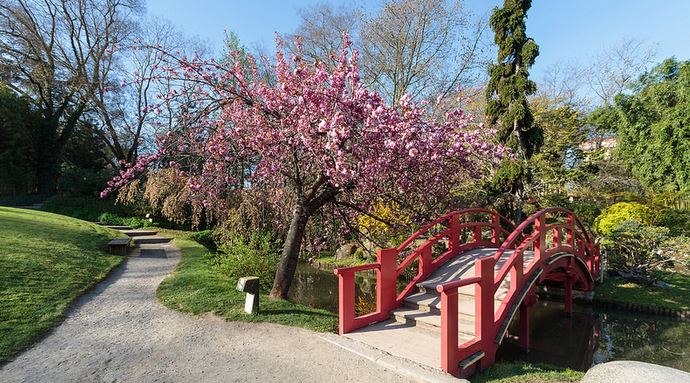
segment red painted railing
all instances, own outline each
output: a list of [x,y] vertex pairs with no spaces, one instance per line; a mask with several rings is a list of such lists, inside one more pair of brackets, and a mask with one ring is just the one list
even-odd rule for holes
[[[339,277],[339,333],[343,334],[388,318],[390,311],[400,306],[405,298],[414,291],[416,284],[427,278],[430,274],[444,263],[461,253],[475,248],[498,247],[514,228],[513,222],[493,211],[475,208],[458,210],[447,214],[421,228],[397,248],[382,249],[377,252],[377,263],[351,267],[338,268],[333,271]],[[355,272],[376,269],[377,281],[376,311],[360,316],[355,315]],[[398,292],[398,282],[406,271],[416,260],[418,264],[418,273]],[[434,247],[441,243],[446,250],[434,258]],[[491,218],[483,222],[472,220],[479,215],[487,216]],[[491,234],[485,238],[485,230]],[[422,239],[423,243],[416,246]]]
[[[459,362],[480,351],[485,353],[480,362],[480,369],[484,369],[493,363],[496,349],[503,338],[508,324],[527,294],[537,282],[547,277],[550,271],[563,268],[565,272],[566,310],[570,309],[573,284],[577,283],[582,290],[591,290],[599,271],[599,249],[583,225],[572,212],[561,208],[547,208],[533,215],[517,227],[500,246],[495,255],[478,259],[475,264],[475,276],[446,283],[436,287],[441,296],[442,348],[442,370],[458,376]],[[475,337],[471,340],[458,345],[458,288],[475,284]],[[496,311],[495,304],[498,288],[505,283],[509,283],[509,290]],[[565,222],[548,223],[548,219],[565,218]],[[525,257],[526,251],[531,251],[531,260]],[[561,257],[553,257],[559,254],[568,255]],[[497,271],[498,261],[502,263]],[[505,256],[510,249],[512,254]]]

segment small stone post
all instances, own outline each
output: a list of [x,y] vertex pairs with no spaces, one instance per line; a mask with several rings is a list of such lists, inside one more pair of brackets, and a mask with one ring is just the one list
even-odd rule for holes
[[239,279],[237,286],[237,290],[242,292],[246,292],[245,307],[244,309],[246,313],[252,314],[256,314],[259,309],[259,278],[250,276],[251,277],[243,277]]

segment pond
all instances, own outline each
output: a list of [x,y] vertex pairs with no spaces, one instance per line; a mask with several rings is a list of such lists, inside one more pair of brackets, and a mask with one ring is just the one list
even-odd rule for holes
[[[651,315],[575,304],[571,316],[564,315],[563,304],[557,301],[541,300],[531,311],[531,346],[529,352],[522,350],[514,340],[506,339],[497,354],[497,361],[521,360],[536,363],[544,363],[585,371],[593,365],[613,360],[634,360],[653,363],[690,371],[690,323]],[[310,306],[337,312],[338,292],[337,277],[330,271],[323,271],[300,263],[290,295],[294,301]],[[357,276],[358,296],[373,298],[375,293],[375,276]]]

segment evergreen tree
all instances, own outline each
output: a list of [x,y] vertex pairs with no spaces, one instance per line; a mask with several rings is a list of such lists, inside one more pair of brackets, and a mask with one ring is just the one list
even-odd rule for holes
[[619,145],[616,151],[628,165],[636,177],[646,186],[659,192],[668,191],[690,191],[690,61],[680,61],[672,58],[666,60],[645,74],[634,84],[631,94],[619,94],[615,99],[615,109],[618,113],[618,120],[611,123],[617,132]]
[[501,143],[512,148],[517,157],[515,162],[505,163],[497,173],[494,182],[494,189],[499,192],[510,192],[513,196],[513,209],[517,222],[523,219],[522,208],[525,198],[525,184],[532,178],[528,160],[538,151],[543,141],[543,131],[534,122],[527,97],[535,93],[537,85],[529,79],[529,70],[538,55],[538,46],[533,39],[527,37],[525,23],[527,10],[531,7],[531,0],[505,0],[503,8],[495,8],[490,18],[490,26],[495,34],[494,40],[498,48],[497,63],[489,65],[490,78],[486,92],[487,101],[486,114],[488,122],[498,127],[499,131],[498,138]]

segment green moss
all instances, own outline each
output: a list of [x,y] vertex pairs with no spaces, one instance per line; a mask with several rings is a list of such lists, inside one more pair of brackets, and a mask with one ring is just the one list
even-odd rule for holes
[[660,280],[673,285],[666,288],[642,285],[613,277],[605,279],[604,283],[598,286],[595,290],[595,298],[604,300],[641,305],[645,305],[668,309],[681,310],[690,310],[690,275],[680,273],[666,272],[658,272],[657,276]]
[[472,377],[471,381],[474,383],[515,383],[521,382],[528,383],[577,382],[583,377],[584,373],[582,372],[540,364],[533,364],[521,362],[511,362],[509,363],[499,363],[495,364],[486,370]]
[[337,325],[337,316],[329,311],[311,308],[288,301],[271,299],[266,295],[261,295],[260,312],[255,315],[249,315],[243,312],[245,294],[236,290],[236,280],[225,275],[212,266],[213,256],[205,247],[192,240],[182,237],[174,240],[173,244],[182,250],[182,259],[175,272],[161,283],[157,291],[158,299],[167,307],[181,311],[196,314],[213,313],[228,320],[251,322],[269,322],[292,326],[301,327],[316,331],[333,331]]
[[122,262],[122,257],[108,255],[105,251],[107,241],[118,236],[117,232],[80,220],[45,212],[0,207],[0,286],[1,297],[0,302],[0,363],[24,348],[34,339],[56,324],[60,320],[70,303],[87,289],[103,279],[112,268]]

